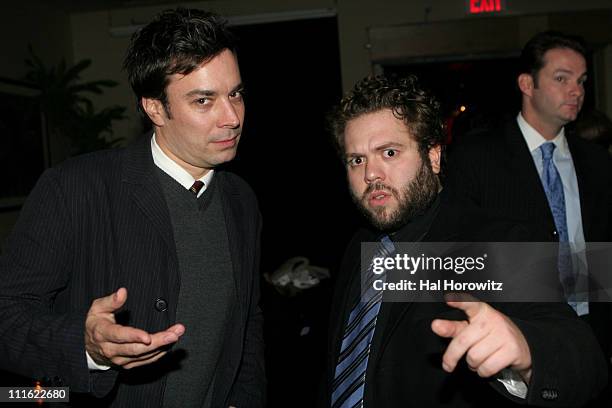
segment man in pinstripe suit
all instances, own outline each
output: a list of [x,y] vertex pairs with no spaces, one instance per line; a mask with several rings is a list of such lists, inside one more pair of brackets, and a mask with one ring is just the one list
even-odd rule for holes
[[258,282],[260,216],[254,194],[242,179],[217,167],[234,158],[242,130],[245,109],[233,37],[219,17],[203,11],[180,9],[164,11],[134,35],[124,63],[141,112],[151,121],[154,131],[127,147],[76,158],[45,172],[29,197],[0,262],[0,367],[51,385],[69,386],[73,405],[112,406],[138,406],[259,407],[264,405],[263,347]]

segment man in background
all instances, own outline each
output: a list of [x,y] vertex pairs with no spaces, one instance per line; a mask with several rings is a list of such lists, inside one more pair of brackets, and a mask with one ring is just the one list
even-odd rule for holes
[[[580,276],[588,276],[588,260],[584,255],[585,243],[612,240],[612,165],[607,152],[594,144],[581,139],[565,125],[576,119],[583,105],[587,75],[586,49],[579,39],[556,32],[544,32],[536,35],[526,43],[520,58],[521,68],[517,81],[521,94],[521,109],[517,116],[498,129],[467,138],[455,147],[449,161],[449,173],[446,186],[458,196],[466,199],[488,213],[536,225],[547,234],[547,239],[568,246],[572,254],[570,262],[560,262],[559,278],[576,313],[591,325],[608,359],[612,356],[612,309],[608,303],[589,303],[587,298],[574,297],[576,293],[588,293],[588,282],[580,281]],[[601,404],[608,406],[611,402],[608,389],[602,397]]]
[[153,131],[123,149],[105,151],[73,159],[44,173],[26,202],[0,262],[0,367],[39,380],[44,385],[70,387],[72,404],[112,406],[209,407],[264,407],[263,345],[258,282],[260,216],[254,194],[242,179],[217,167],[233,159],[241,136],[244,117],[243,87],[237,62],[234,39],[221,18],[206,11],[179,9],[162,12],[133,36],[124,64],[140,110],[152,124]]

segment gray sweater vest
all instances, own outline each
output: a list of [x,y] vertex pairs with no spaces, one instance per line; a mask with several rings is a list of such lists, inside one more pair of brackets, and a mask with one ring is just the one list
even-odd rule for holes
[[162,184],[172,223],[180,273],[180,289],[177,308],[176,322],[184,324],[186,331],[177,344],[172,348],[171,355],[173,370],[168,373],[164,395],[163,407],[210,407],[215,373],[219,356],[223,351],[223,342],[226,324],[231,312],[231,308],[236,302],[236,297],[228,239],[219,189],[214,180],[204,193],[198,198],[165,173],[159,169],[159,178]]

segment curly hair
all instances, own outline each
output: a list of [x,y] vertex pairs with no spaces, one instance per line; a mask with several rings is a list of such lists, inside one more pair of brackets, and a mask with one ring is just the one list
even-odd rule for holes
[[142,97],[160,100],[169,114],[166,91],[170,75],[179,73],[187,75],[203,63],[207,62],[225,50],[236,51],[236,39],[228,29],[226,21],[216,14],[196,9],[175,8],[163,11],[133,35],[123,65],[128,75],[129,82],[136,96],[139,112],[146,118],[140,102]]
[[362,115],[386,109],[392,110],[394,116],[403,121],[418,145],[421,157],[425,157],[431,148],[438,145],[443,146],[445,139],[444,127],[440,114],[440,105],[434,96],[422,88],[416,76],[411,75],[406,77],[369,76],[356,83],[354,87],[341,101],[328,117],[329,125],[334,136],[334,143],[340,155],[344,157],[344,132],[348,122]]

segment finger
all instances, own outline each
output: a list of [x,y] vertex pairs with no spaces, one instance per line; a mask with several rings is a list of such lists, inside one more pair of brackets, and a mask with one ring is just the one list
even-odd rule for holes
[[477,371],[482,364],[491,356],[503,347],[503,343],[499,341],[498,337],[490,335],[485,337],[471,348],[470,348],[466,354],[466,361],[470,369]]
[[112,363],[116,365],[124,367],[129,364],[133,362],[139,361],[143,361],[155,356],[161,353],[165,353],[169,350],[166,348],[159,348],[146,353],[141,355],[129,356],[117,356],[113,358]]
[[176,342],[181,337],[172,331],[167,330],[150,335],[150,343],[146,344],[135,342],[123,344],[109,344],[106,348],[107,355],[115,364],[119,364],[112,358],[120,357],[135,358],[139,358],[139,357]]
[[488,335],[488,332],[479,325],[470,324],[469,326],[464,329],[455,337],[453,339],[448,346],[443,356],[443,369],[448,372],[452,372],[455,368],[459,360],[475,345]]
[[104,341],[118,344],[139,343],[146,345],[150,345],[152,341],[150,334],[143,330],[129,326],[124,326],[117,324],[108,324],[110,325],[105,325],[100,329],[102,337]]
[[458,336],[457,335],[468,326],[468,321],[457,321],[438,319],[436,319],[432,322],[431,327],[432,331],[439,336],[446,338]]
[[167,331],[171,331],[175,333],[178,337],[182,336],[185,332],[185,328],[184,325],[180,324],[176,324],[165,330]]
[[476,371],[480,377],[487,378],[492,376],[498,373],[505,368],[510,366],[512,358],[511,354],[503,347],[502,347],[487,357],[478,367]]
[[483,302],[467,300],[461,301],[447,300],[446,302],[448,306],[462,310],[465,312],[469,320],[473,319],[475,317],[480,313],[484,312],[484,311],[488,305]]
[[89,313],[111,313],[117,310],[122,307],[127,299],[127,289],[123,288],[119,288],[116,292],[110,294],[110,295],[100,298],[94,300],[90,308]]
[[137,360],[127,364],[122,367],[126,369],[131,369],[137,367],[145,365],[150,364],[158,360],[168,353],[166,352],[168,351],[163,351],[150,358],[143,360]]

